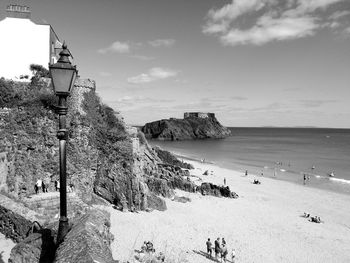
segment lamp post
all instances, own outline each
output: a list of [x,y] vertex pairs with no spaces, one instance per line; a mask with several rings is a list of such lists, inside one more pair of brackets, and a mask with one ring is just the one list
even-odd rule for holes
[[67,197],[66,174],[66,142],[68,138],[66,127],[66,116],[68,111],[67,104],[67,99],[74,84],[75,78],[77,74],[76,66],[72,65],[69,59],[70,53],[65,43],[62,46],[62,51],[59,53],[60,57],[57,63],[49,65],[50,74],[54,91],[59,100],[58,110],[59,118],[59,129],[57,133],[57,137],[59,140],[59,152],[60,174],[60,213],[59,226],[57,238],[57,244],[60,244],[69,230],[69,227],[67,215]]

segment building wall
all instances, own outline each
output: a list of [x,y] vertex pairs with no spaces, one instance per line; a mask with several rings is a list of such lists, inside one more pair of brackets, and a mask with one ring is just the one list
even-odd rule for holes
[[48,68],[48,64],[50,60],[50,37],[51,31],[50,25],[38,25],[34,23],[29,19],[8,17],[1,21],[0,22],[0,37],[1,35],[0,48],[2,51],[0,67],[0,76],[9,79],[19,80],[20,75],[32,75],[29,69],[30,64],[38,64]]
[[215,116],[215,114],[213,113],[196,112],[195,112],[186,112],[185,111],[184,116],[185,119],[190,117],[203,118],[214,118]]

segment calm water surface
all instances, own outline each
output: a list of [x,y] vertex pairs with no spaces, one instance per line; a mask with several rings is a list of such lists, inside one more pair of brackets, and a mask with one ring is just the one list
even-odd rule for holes
[[[222,167],[238,170],[243,174],[246,169],[250,173],[278,179],[291,181],[296,183],[303,184],[303,175],[304,173],[310,176],[310,180],[305,184],[309,187],[315,187],[322,188],[344,193],[350,194],[350,129],[293,128],[230,128],[232,132],[232,136],[221,140],[211,140],[177,141],[173,142],[163,141],[150,141],[151,145],[156,145],[173,152],[178,155],[197,160],[205,159],[206,162],[210,162]],[[332,171],[335,175],[335,177],[328,176]]]

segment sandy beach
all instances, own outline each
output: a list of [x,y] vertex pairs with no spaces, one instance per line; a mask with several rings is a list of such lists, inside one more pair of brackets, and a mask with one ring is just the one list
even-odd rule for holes
[[[157,251],[164,251],[169,262],[214,262],[201,255],[201,251],[205,252],[205,243],[208,237],[213,241],[218,237],[226,239],[229,252],[234,248],[236,252],[236,262],[349,262],[350,256],[350,196],[344,195],[273,179],[250,175],[246,177],[242,173],[207,164],[191,162],[197,168],[190,172],[205,181],[222,184],[225,177],[231,190],[239,195],[238,199],[219,198],[180,191],[176,191],[177,195],[189,197],[192,201],[188,203],[180,203],[166,199],[168,209],[164,212],[154,211],[155,212],[124,213],[110,208],[112,225],[111,230],[115,237],[111,247],[115,259],[133,261],[133,250],[141,247],[143,241],[148,240],[152,241]],[[319,216],[324,223],[319,224],[310,222],[301,216],[305,212]],[[251,184],[254,178],[259,179],[262,183],[258,185]],[[206,170],[210,171],[208,176],[201,175]]]

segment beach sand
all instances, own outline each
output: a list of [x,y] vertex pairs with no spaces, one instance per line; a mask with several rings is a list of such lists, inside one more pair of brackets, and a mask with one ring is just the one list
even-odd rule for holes
[[7,239],[1,232],[0,235],[0,262],[8,262],[8,260],[10,256],[11,249],[15,246],[15,244],[11,239]]
[[[177,195],[189,197],[192,201],[188,203],[178,203],[165,198],[168,209],[164,212],[155,211],[151,212],[127,213],[120,212],[109,207],[112,222],[111,231],[115,237],[111,247],[115,259],[133,261],[133,249],[140,249],[143,241],[148,240],[152,241],[157,252],[163,251],[167,257],[167,262],[214,262],[200,254],[206,250],[205,243],[208,237],[213,241],[218,237],[226,239],[229,254],[233,248],[236,252],[236,262],[350,262],[350,196],[326,191],[275,179],[249,175],[245,177],[242,173],[207,164],[191,162],[197,168],[190,172],[206,181],[222,185],[224,176],[230,189],[239,195],[239,199],[228,199],[176,191]],[[301,216],[305,212],[319,216],[325,222],[320,224],[310,222]],[[258,179],[263,183],[260,185],[251,184],[254,178]],[[213,171],[213,175],[206,176],[202,175],[205,170]]]

